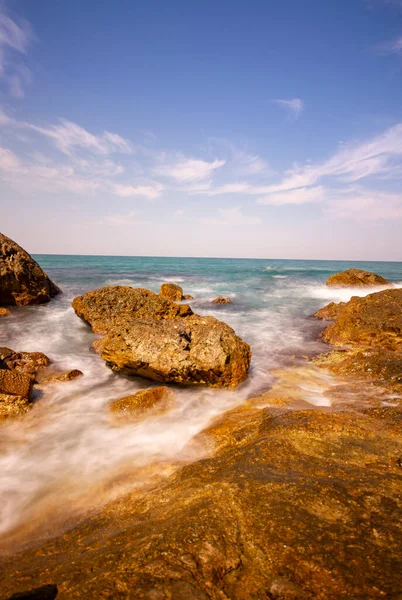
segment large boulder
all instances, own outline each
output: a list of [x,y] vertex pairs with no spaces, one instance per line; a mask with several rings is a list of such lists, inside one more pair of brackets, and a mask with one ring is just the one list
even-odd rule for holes
[[167,298],[173,301],[181,301],[183,298],[183,289],[176,284],[170,283],[165,283],[161,285],[159,293],[160,296]]
[[34,259],[16,243],[4,235],[0,233],[0,305],[15,305],[20,306],[38,304],[49,302],[51,298],[60,292],[60,289],[52,282]]
[[166,320],[185,317],[192,314],[191,308],[187,305],[179,305],[168,299],[142,288],[133,288],[126,286],[107,286],[94,291],[88,292],[81,296],[74,299],[72,305],[77,315],[90,325],[95,333],[105,333],[126,320],[150,318],[157,320]]
[[336,346],[349,345],[363,347],[379,347],[390,350],[402,350],[402,289],[389,289],[362,297],[353,297],[341,311],[336,320],[323,331],[322,336],[326,342]]
[[97,341],[96,349],[112,369],[130,375],[136,375],[164,383],[171,382],[183,384],[205,384],[215,387],[226,387],[233,388],[245,379],[250,364],[251,354],[249,345],[241,340],[228,325],[212,317],[203,317],[193,315],[184,319],[164,320],[156,320],[152,318],[127,320],[111,331],[102,340]]
[[326,284],[327,286],[340,287],[350,287],[357,286],[355,287],[375,286],[392,285],[386,279],[374,273],[358,269],[353,268],[333,275],[328,278]]

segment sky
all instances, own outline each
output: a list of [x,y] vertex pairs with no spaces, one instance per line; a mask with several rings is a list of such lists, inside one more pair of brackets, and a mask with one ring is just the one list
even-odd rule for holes
[[0,0],[0,230],[32,253],[374,260],[402,260],[402,0],[302,0],[117,0],[111,3],[92,0]]

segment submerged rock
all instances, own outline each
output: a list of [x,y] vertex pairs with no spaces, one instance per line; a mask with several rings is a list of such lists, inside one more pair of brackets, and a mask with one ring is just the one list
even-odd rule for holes
[[219,297],[218,297],[213,300],[212,301],[213,304],[227,304],[232,303],[232,302],[231,298]]
[[345,302],[336,303],[332,302],[320,309],[313,315],[314,317],[325,320],[333,320],[337,318],[341,313],[345,307],[347,303]]
[[45,376],[40,379],[40,383],[42,384],[57,382],[65,382],[74,380],[79,377],[83,376],[83,372],[77,369],[71,369],[73,370],[53,372],[49,374],[45,374]]
[[161,285],[159,293],[160,296],[165,297],[173,301],[181,301],[183,298],[183,289],[179,286],[175,284],[169,283],[165,283]]
[[195,298],[192,295],[188,294],[184,294],[183,297],[184,300],[192,300]]
[[60,292],[60,289],[52,282],[34,259],[16,243],[4,235],[0,233],[0,305],[15,305],[20,306],[45,303],[50,301],[50,299]]
[[327,327],[322,333],[322,337],[326,342],[336,346],[343,345],[377,347],[392,350],[402,350],[402,289],[391,289],[361,297],[353,297],[346,305],[337,317],[336,321]]
[[112,369],[130,375],[137,375],[163,383],[171,382],[185,384],[205,384],[215,387],[235,387],[245,379],[250,364],[251,354],[249,345],[242,341],[228,325],[212,317],[203,317],[193,315],[184,319],[165,320],[143,319],[126,320],[117,328],[111,331],[101,340],[97,341],[96,349]]
[[26,373],[35,375],[49,365],[51,361],[44,353],[38,352],[14,352],[2,359],[8,369]]
[[124,397],[114,401],[109,405],[109,409],[114,413],[136,417],[152,415],[166,411],[172,407],[174,399],[174,394],[168,387],[159,387],[140,391],[132,395]]
[[32,403],[28,398],[13,394],[4,393],[0,391],[0,419],[11,418],[19,417],[25,414],[32,407]]
[[126,286],[108,286],[85,294],[74,299],[72,305],[77,315],[90,325],[95,333],[106,333],[111,329],[127,320],[150,318],[158,320],[181,318],[191,315],[193,310],[187,305],[179,305],[168,299],[142,288],[133,288]]
[[8,316],[10,314],[10,310],[6,309],[8,308],[0,307],[0,317],[4,316]]
[[0,369],[0,393],[13,395],[28,399],[30,399],[34,382],[34,377],[31,375],[17,371],[5,369]]
[[326,284],[327,286],[342,287],[350,287],[355,286],[357,287],[372,286],[393,285],[384,278],[374,273],[358,269],[353,268],[333,275],[328,278]]

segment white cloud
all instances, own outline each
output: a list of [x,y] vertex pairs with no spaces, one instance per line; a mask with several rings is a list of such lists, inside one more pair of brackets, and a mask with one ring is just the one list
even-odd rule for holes
[[300,115],[304,107],[304,103],[302,99],[298,98],[294,98],[289,100],[283,99],[276,99],[272,100],[272,102],[289,109],[292,114],[296,117]]
[[241,226],[250,225],[257,225],[261,224],[261,219],[258,217],[244,215],[241,211],[240,207],[232,207],[234,208],[222,209],[218,209],[220,214],[220,218],[202,218],[200,223],[207,225],[243,225]]
[[327,211],[330,217],[337,218],[357,218],[360,220],[370,220],[374,221],[383,220],[392,220],[402,218],[402,194],[359,188],[351,188],[343,191],[341,195],[332,199],[329,203]]
[[152,200],[156,198],[161,194],[163,190],[163,186],[160,184],[155,184],[151,186],[137,186],[122,184],[115,184],[113,187],[115,194],[121,197],[126,197],[124,198],[140,196],[149,199],[147,200]]
[[402,36],[399,37],[395,39],[384,43],[377,46],[377,49],[380,54],[395,54],[402,53]]
[[25,55],[33,38],[31,27],[26,21],[22,21],[18,24],[15,20],[11,19],[0,6],[0,80],[4,81],[8,87],[9,93],[15,97],[20,98],[24,96],[24,86],[31,81],[31,74],[29,70],[21,61],[21,56]]
[[210,196],[214,196],[228,194],[248,193],[252,187],[246,182],[240,182],[236,183],[230,183],[221,185],[203,192]]
[[225,164],[225,160],[214,160],[213,163],[198,159],[191,159],[181,158],[175,162],[176,163],[163,165],[155,169],[155,173],[162,176],[171,178],[180,183],[197,182],[201,180],[208,179],[216,169],[222,168]]
[[261,205],[275,205],[277,206],[289,204],[298,205],[313,202],[319,202],[325,200],[326,196],[326,192],[322,186],[316,186],[318,187],[304,188],[300,188],[288,191],[273,193],[257,199],[257,203]]
[[4,148],[0,148],[0,177],[2,170],[6,172],[13,172],[18,171],[20,165],[17,157],[14,153],[9,150]]

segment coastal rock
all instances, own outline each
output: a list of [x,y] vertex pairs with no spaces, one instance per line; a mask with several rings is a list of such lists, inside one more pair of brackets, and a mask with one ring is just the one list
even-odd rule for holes
[[108,286],[85,294],[74,299],[72,305],[77,315],[91,326],[95,333],[106,333],[111,329],[127,320],[150,318],[157,320],[165,320],[186,317],[194,313],[188,305],[179,305],[168,299],[142,288],[133,288],[126,286]]
[[74,380],[79,377],[83,376],[83,372],[77,369],[72,369],[72,370],[56,372],[46,375],[40,379],[40,383],[47,384],[45,383],[61,382],[65,382]]
[[34,377],[28,374],[22,372],[7,370],[9,369],[0,369],[0,393],[19,396],[23,398],[30,399],[34,381]]
[[326,284],[327,286],[342,287],[350,287],[354,286],[358,287],[392,285],[384,278],[374,273],[358,269],[353,268],[333,275],[328,278]]
[[18,593],[12,595],[8,600],[55,600],[58,594],[58,587],[54,584],[48,584],[37,588],[26,591]]
[[322,338],[328,343],[336,346],[343,345],[348,345],[364,347],[377,347],[395,351],[402,350],[402,289],[389,289],[362,297],[353,297],[346,305],[340,313],[335,322],[328,326],[322,333]]
[[225,297],[218,297],[213,300],[212,301],[213,304],[217,304],[219,305],[224,304],[228,304],[232,303],[232,302],[231,298]]
[[24,415],[31,408],[32,404],[28,398],[17,395],[4,393],[0,392],[0,420],[7,418],[12,418]]
[[7,308],[1,307],[0,308],[0,317],[4,316],[8,316],[10,313],[10,312]]
[[4,235],[0,233],[0,305],[13,305],[22,306],[49,302],[51,298],[60,292],[59,288],[52,282],[34,259],[16,243]]
[[0,361],[3,361],[15,353],[14,350],[11,349],[7,347],[0,347]]
[[35,375],[50,364],[50,360],[44,353],[38,352],[14,352],[2,359],[8,369],[26,373]]
[[192,300],[195,298],[192,295],[188,294],[184,294],[183,297],[184,300]]
[[183,298],[183,289],[179,286],[175,284],[171,283],[163,283],[160,288],[159,295],[173,301],[181,301]]
[[136,417],[152,415],[163,412],[172,407],[174,399],[174,394],[168,387],[162,386],[154,388],[140,391],[132,395],[121,398],[112,402],[108,407],[112,412],[126,415]]
[[320,309],[313,315],[314,317],[325,320],[333,320],[337,318],[341,313],[345,307],[347,303],[345,302],[336,303],[332,302]]
[[251,357],[250,347],[237,336],[230,326],[211,317],[202,317],[193,314],[185,319],[166,320],[142,319],[126,320],[97,343],[97,350],[112,369],[130,375],[136,375],[164,383],[171,382],[186,384],[205,384],[215,387],[235,387],[246,377]]

